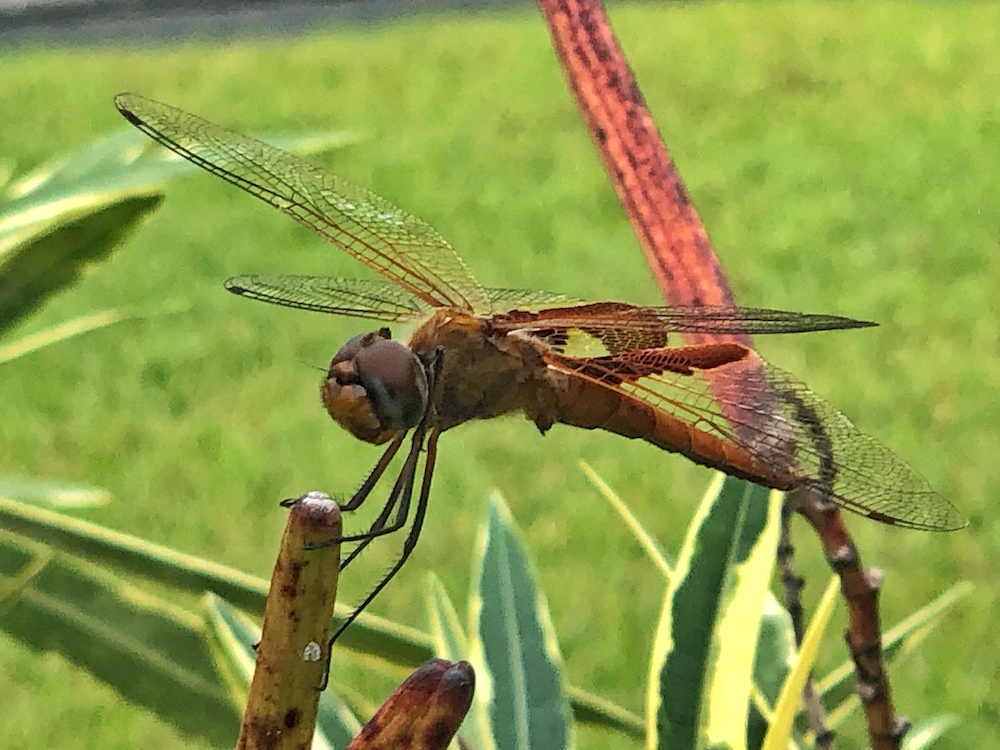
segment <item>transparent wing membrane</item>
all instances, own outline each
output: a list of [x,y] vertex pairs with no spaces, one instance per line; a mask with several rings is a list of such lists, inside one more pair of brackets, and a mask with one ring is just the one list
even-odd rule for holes
[[432,306],[455,306],[471,311],[487,311],[490,300],[449,243],[430,226],[368,190],[337,177],[299,157],[252,138],[228,130],[182,110],[131,93],[116,96],[116,106],[129,121],[153,139],[193,163],[270,204]]
[[561,305],[574,304],[578,301],[561,294],[538,290],[530,290],[503,288],[487,288],[487,294],[490,300],[492,310],[496,312],[518,310],[535,311],[547,305]]
[[496,329],[505,332],[517,331],[541,339],[550,348],[572,357],[598,356],[665,347],[669,342],[669,333],[734,334],[762,334],[795,333],[868,327],[876,324],[838,316],[795,313],[768,309],[706,306],[702,307],[643,307],[617,302],[600,302],[542,309],[537,312],[514,310],[506,314],[494,316],[493,324]]
[[303,310],[387,321],[407,321],[426,314],[430,308],[410,293],[393,283],[380,280],[341,279],[334,277],[299,275],[246,275],[231,278],[224,284],[229,291],[248,298]]
[[[243,275],[227,279],[225,286],[229,291],[247,298],[293,308],[317,312],[389,321],[405,321],[429,314],[433,308],[425,302],[392,282],[376,279],[349,279],[325,276],[286,274],[271,275]],[[502,309],[508,306],[527,308],[569,301],[565,296],[547,292],[486,287],[485,291],[492,306]]]
[[624,397],[640,400],[698,430],[739,445],[799,487],[807,487],[847,509],[888,523],[918,529],[942,531],[962,528],[966,523],[955,507],[886,446],[858,429],[848,418],[790,374],[767,363],[749,349],[743,357],[715,357],[723,363],[713,366],[712,357],[697,358],[693,353],[700,349],[717,351],[719,347],[683,347],[582,359],[553,355],[551,366],[618,391]]
[[667,343],[667,333],[742,334],[785,334],[871,327],[876,323],[829,315],[807,314],[766,309],[711,306],[687,307],[643,307],[617,302],[600,302],[540,310],[531,314],[508,313],[498,325],[501,330],[561,332],[567,336],[584,335],[603,342],[610,354],[631,350],[661,347]]
[[[956,509],[902,460],[791,375],[766,363],[749,347],[729,340],[678,347],[675,334],[738,335],[780,334],[868,327],[876,324],[838,316],[721,306],[645,307],[615,302],[582,303],[550,292],[481,287],[451,245],[429,225],[377,195],[273,146],[228,130],[182,110],[137,95],[121,94],[114,100],[120,112],[142,132],[185,159],[276,208],[381,275],[377,280],[289,274],[243,275],[228,279],[226,289],[240,296],[297,309],[392,322],[412,322],[429,316],[435,309],[450,308],[416,331],[403,358],[426,379],[419,394],[419,420],[383,420],[384,412],[402,412],[400,396],[414,377],[399,378],[391,355],[388,367],[361,351],[373,337],[355,336],[338,354],[324,384],[324,400],[331,415],[362,439],[343,415],[366,409],[385,425],[375,442],[391,436],[392,443],[344,510],[355,510],[371,495],[409,435],[410,448],[381,512],[365,533],[340,539],[359,543],[342,564],[346,566],[374,540],[410,525],[402,551],[382,579],[334,634],[331,644],[402,567],[418,541],[427,508],[439,434],[460,422],[521,409],[544,431],[556,421],[641,439],[709,466],[783,490],[805,489],[854,512],[894,525],[937,531],[958,529],[966,524]],[[346,372],[352,380],[335,401],[326,389]],[[398,356],[403,347],[388,346]]]

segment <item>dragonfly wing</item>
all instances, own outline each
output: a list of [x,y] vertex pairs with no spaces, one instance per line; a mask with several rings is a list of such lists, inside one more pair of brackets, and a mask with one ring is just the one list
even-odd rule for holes
[[[299,309],[325,313],[390,321],[404,321],[428,314],[433,310],[426,303],[395,284],[380,280],[362,280],[323,276],[282,274],[284,275],[242,275],[228,279],[225,283],[227,290],[247,298]],[[508,304],[520,307],[526,307],[570,301],[563,295],[540,291],[499,288],[485,288],[492,305],[501,308]]]
[[226,280],[225,285],[230,292],[249,298],[298,309],[386,321],[408,321],[427,313],[429,308],[410,293],[394,284],[380,280],[343,279],[334,277],[299,275],[243,275]]
[[[812,489],[852,511],[901,526],[920,529],[942,531],[956,530],[967,525],[959,511],[915,470],[885,445],[858,428],[834,406],[817,395],[792,375],[766,363],[765,373],[778,404],[778,413],[770,419],[786,420],[795,427],[797,442],[796,458]],[[769,432],[760,422],[755,428],[760,435]],[[738,399],[738,384],[731,398]]]
[[[498,325],[502,331],[519,330],[529,334],[533,331],[544,332],[543,338],[551,338],[552,332],[559,332],[563,338],[598,341],[611,354],[667,346],[669,333],[742,334],[792,333],[869,327],[876,324],[838,316],[807,314],[766,309],[711,306],[681,307],[643,307],[617,302],[600,302],[544,309],[534,313],[515,311],[499,317]],[[584,348],[578,356],[589,354]]]
[[877,323],[833,315],[800,313],[760,308],[753,308],[710,306],[690,306],[686,307],[662,307],[640,308],[653,314],[663,323],[666,330],[675,332],[725,334],[781,334],[850,329],[876,326]]
[[144,133],[186,159],[272,205],[433,307],[454,306],[471,312],[489,310],[489,298],[449,243],[426,223],[362,187],[356,186],[294,155],[247,136],[240,135],[176,108],[133,94],[119,94],[114,101],[120,112]]
[[721,347],[674,347],[589,358],[572,358],[551,351],[546,355],[549,366],[574,377],[584,378],[618,392],[622,397],[637,399],[695,430],[742,447],[795,487],[807,487],[850,510],[888,523],[919,529],[950,531],[966,524],[954,506],[930,486],[925,479],[880,442],[858,429],[848,418],[790,374],[768,364],[749,349],[739,356],[720,356]]
[[536,310],[544,306],[558,304],[563,305],[576,303],[578,301],[562,294],[539,290],[529,290],[505,288],[487,288],[486,291],[491,303],[491,309],[500,311],[507,310]]

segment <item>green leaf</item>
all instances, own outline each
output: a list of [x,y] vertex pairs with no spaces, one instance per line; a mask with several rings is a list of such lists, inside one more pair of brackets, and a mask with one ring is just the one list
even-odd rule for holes
[[797,661],[785,683],[775,707],[773,719],[761,750],[787,750],[791,741],[795,720],[801,705],[803,690],[815,663],[819,647],[833,611],[840,588],[837,576],[831,576],[830,581],[803,638]]
[[[183,592],[199,595],[212,592],[252,614],[263,615],[268,586],[266,581],[232,568],[147,542],[142,539],[42,509],[0,498],[0,524],[4,528],[120,572],[140,576]],[[407,666],[421,663],[431,656],[430,638],[418,631],[363,613],[337,642],[344,647],[378,655],[387,661]],[[338,606],[335,617],[347,617],[351,609]]]
[[110,500],[110,495],[104,490],[94,487],[47,480],[12,477],[0,477],[0,497],[40,505],[62,508],[85,508],[106,505]]
[[[123,574],[136,575],[177,590],[199,596],[211,592],[252,614],[262,616],[267,592],[267,582],[234,569],[147,542],[141,539],[40,508],[0,497],[0,526],[30,539],[58,548],[63,553],[80,557]],[[380,660],[406,668],[414,668],[434,655],[431,638],[420,632],[364,612],[338,641],[338,646],[357,653],[378,655]],[[626,733],[634,737],[642,736],[642,720],[615,704],[578,689],[571,689],[574,712],[580,720]],[[338,605],[336,617],[346,617],[351,610]],[[39,620],[38,627],[46,627],[44,620]],[[351,703],[357,707],[363,702],[359,700]]]
[[668,582],[673,572],[673,562],[659,544],[641,523],[628,506],[592,467],[584,461],[580,461],[580,466],[588,480],[613,507],[642,546],[652,561],[663,574]]
[[650,747],[702,747],[708,744],[741,747],[746,743],[746,718],[751,694],[753,657],[767,587],[761,583],[773,564],[781,501],[767,490],[747,482],[719,475],[710,487],[689,528],[665,598],[650,665],[650,681],[647,697],[647,726]]
[[260,637],[260,628],[248,620],[244,614],[211,592],[201,599],[207,625],[209,647],[218,673],[234,705],[241,709],[247,703],[248,689],[253,674],[255,658],[255,646]]
[[[781,688],[794,662],[796,649],[790,617],[779,601],[768,591],[764,593],[763,610],[760,620],[760,632],[755,656],[753,702],[749,718],[748,743],[752,748],[760,745],[767,730],[773,704],[777,699]],[[587,478],[620,515],[655,564],[669,581],[673,573],[673,562],[621,498],[585,461],[579,463]],[[640,719],[612,704],[618,721],[610,724],[608,715],[602,714],[601,724],[612,727],[637,739],[646,739],[646,724]],[[574,701],[574,714],[577,721],[593,723],[593,717],[582,709],[582,704],[571,687],[570,694]],[[763,579],[757,578],[759,586]]]
[[574,718],[576,722],[619,732],[637,741],[643,740],[646,736],[645,723],[640,716],[609,700],[568,684],[566,691],[571,703]]
[[797,658],[797,649],[791,618],[787,611],[774,597],[769,595],[765,600],[761,620],[755,659],[754,676],[755,694],[748,721],[748,747],[760,747],[773,717],[773,706],[777,702],[782,687]]
[[472,660],[477,672],[477,690],[487,702],[495,746],[504,750],[527,750],[532,747],[554,750],[571,746],[573,733],[568,703],[564,689],[558,647],[546,604],[536,585],[534,572],[503,499],[495,492],[489,505],[488,517],[479,535],[477,546],[478,571],[470,616],[472,623]]
[[[238,716],[214,670],[203,636],[203,623],[194,615],[122,582],[120,578],[57,553],[39,558],[37,546],[10,533],[0,534],[0,571],[6,578],[22,578],[17,595],[6,596],[0,625],[7,633],[39,652],[55,651],[116,689],[125,699],[148,708],[183,731],[221,745],[231,743],[238,728]],[[32,569],[31,576],[19,576],[26,569]]]
[[952,714],[945,714],[928,719],[913,726],[904,738],[902,746],[904,750],[925,750],[930,747],[951,728],[959,722],[959,717]]
[[118,195],[82,197],[75,205],[53,206],[29,225],[4,231],[0,225],[0,334],[12,327],[39,308],[52,295],[75,282],[89,265],[104,259],[126,234],[147,214],[157,207],[162,198],[158,195]]
[[41,349],[83,334],[95,330],[114,324],[130,316],[119,310],[112,309],[71,319],[59,324],[25,336],[18,340],[0,346],[0,365],[30,354]]
[[[763,613],[771,597],[770,588],[780,533],[783,494],[743,482],[747,506],[742,522],[742,531],[731,559],[727,584],[721,603],[722,607],[713,638],[712,659],[707,666],[708,688],[706,707],[708,712],[704,730],[707,746],[743,747],[746,743],[747,725],[735,717],[734,709],[738,706],[749,706],[755,686],[754,673],[756,652]],[[735,486],[739,480],[730,480]]]
[[0,158],[0,189],[5,188],[11,180],[13,176],[15,164],[14,160],[10,158]]
[[434,645],[434,655],[452,662],[469,658],[469,644],[460,622],[456,609],[448,596],[440,579],[436,574],[430,573],[426,575],[425,584],[427,592],[426,597],[431,638]]
[[[193,165],[161,149],[130,128],[93,142],[72,155],[55,159],[8,186],[0,196],[0,335],[42,306],[48,298],[76,282],[89,265],[106,258],[123,237],[162,201],[163,183],[176,174],[197,172]],[[281,146],[301,153],[322,151],[352,143],[356,139],[341,132],[278,137]]]

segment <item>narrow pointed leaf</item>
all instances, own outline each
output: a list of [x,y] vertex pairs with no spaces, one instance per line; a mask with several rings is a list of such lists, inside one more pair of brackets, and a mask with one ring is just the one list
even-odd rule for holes
[[661,571],[668,582],[673,570],[673,562],[626,504],[592,467],[584,461],[580,461],[580,466],[588,480],[613,507],[642,546],[652,561]]
[[773,596],[767,596],[760,624],[754,672],[754,682],[757,694],[748,718],[748,746],[759,747],[762,743],[773,717],[773,708],[779,697],[781,689],[796,660],[797,650],[791,618],[786,609],[779,604]]
[[49,217],[44,217],[34,224],[0,236],[0,335],[36,310],[51,296],[62,289],[75,283],[88,266],[107,257],[111,251],[138,222],[158,206],[162,196],[154,195],[116,196]]
[[[203,636],[202,623],[193,615],[131,586],[109,574],[56,553],[20,592],[16,600],[6,602],[0,618],[0,629],[39,652],[57,652],[116,689],[126,700],[147,707],[188,734],[203,737],[216,744],[230,743],[238,728],[238,716],[216,675]],[[20,568],[30,563],[24,552],[30,547],[13,542],[10,534],[0,540],[0,574],[16,577]]]
[[546,602],[537,587],[535,574],[508,510],[498,493],[494,493],[477,544],[478,571],[472,607],[472,661],[479,677],[479,689],[487,702],[495,746],[503,750],[527,750],[532,747],[553,750],[572,746],[573,741],[569,707],[563,684],[561,661]]
[[246,705],[248,687],[253,673],[255,657],[254,648],[260,637],[260,628],[249,621],[247,617],[220,597],[210,593],[201,598],[208,627],[208,642],[217,671],[238,711]]
[[[266,581],[237,570],[147,542],[139,538],[44,509],[0,497],[0,527],[22,534],[28,539],[51,545],[63,552],[114,569],[123,574],[139,576],[180,591],[201,595],[209,591],[252,614],[262,615],[267,589]],[[411,668],[434,656],[431,639],[423,633],[364,612],[337,643],[352,652],[377,655],[386,663]],[[582,720],[639,737],[642,733],[641,721],[631,713],[606,700],[577,689],[571,689],[574,713]],[[337,607],[337,617],[349,615],[349,609]]]
[[903,742],[903,750],[926,750],[931,747],[950,729],[959,723],[959,717],[952,714],[944,714],[916,724],[906,735]]
[[[731,600],[735,576],[732,565],[745,562],[758,547],[763,533],[768,527],[769,509],[768,490],[720,474],[709,489],[690,526],[666,594],[652,654],[647,699],[647,747],[702,747],[707,740],[704,729],[708,726],[712,680],[724,677],[716,674],[720,652],[719,631],[724,615],[724,605]],[[749,690],[740,704],[728,707],[734,727],[725,734],[740,745],[745,743],[745,720],[749,698]],[[759,618],[745,622],[743,640],[756,644]],[[712,732],[721,731],[716,723]]]
[[[0,333],[12,327],[43,305],[48,298],[75,282],[89,265],[106,258],[123,237],[162,201],[162,185],[175,174],[197,171],[193,165],[148,144],[141,135],[129,129],[95,141],[73,154],[55,159],[7,186],[0,195]],[[356,139],[342,134],[330,133],[278,138],[287,149],[316,152],[344,145]]]
[[761,750],[786,750],[792,738],[796,716],[800,709],[803,690],[815,663],[819,647],[833,611],[839,589],[839,578],[832,576],[823,596],[805,633],[796,664],[785,683],[775,707],[774,717]]
[[82,508],[106,505],[111,500],[108,491],[93,487],[49,480],[14,477],[0,477],[0,497],[35,504],[61,508]]
[[425,580],[428,615],[432,640],[436,657],[453,661],[467,659],[469,655],[469,645],[456,609],[448,596],[443,584],[437,574],[429,573]]
[[[103,527],[39,508],[0,498],[0,526],[54,546],[59,550],[126,573],[143,577],[179,590],[199,595],[212,592],[252,614],[262,616],[268,587],[266,581],[238,570],[190,555]],[[346,648],[377,654],[388,662],[409,666],[431,657],[430,639],[421,632],[363,613],[338,642]],[[347,616],[351,609],[338,607],[337,617]]]
[[607,699],[569,685],[565,690],[570,700],[574,721],[580,724],[586,724],[618,732],[638,742],[646,739],[645,723],[640,716]]
[[776,560],[783,496],[781,492],[764,493],[756,485],[747,485],[747,510],[742,520],[742,533],[732,554],[730,571],[711,651],[712,659],[708,667],[707,719],[704,730],[705,744],[712,747],[741,747],[745,745],[747,729],[745,722],[737,719],[735,712],[739,706],[748,707],[754,686],[755,656],[764,608],[771,598],[769,589]]

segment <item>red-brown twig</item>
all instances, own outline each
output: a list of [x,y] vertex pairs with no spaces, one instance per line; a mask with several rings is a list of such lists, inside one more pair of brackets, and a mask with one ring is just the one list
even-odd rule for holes
[[907,719],[895,714],[883,658],[878,600],[882,577],[881,571],[876,569],[864,570],[858,551],[843,525],[841,515],[835,506],[808,499],[800,504],[800,511],[818,533],[828,562],[840,578],[842,594],[846,602],[849,622],[844,636],[855,665],[856,689],[866,714],[870,745],[875,750],[898,750],[911,724]]

